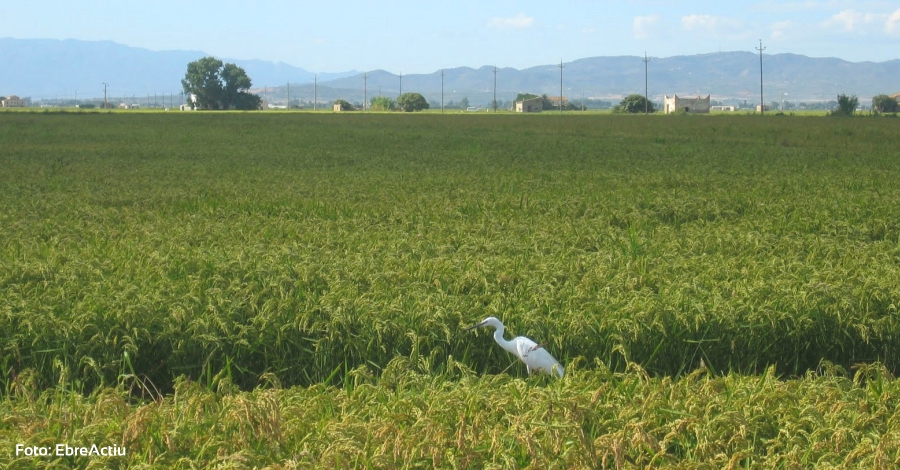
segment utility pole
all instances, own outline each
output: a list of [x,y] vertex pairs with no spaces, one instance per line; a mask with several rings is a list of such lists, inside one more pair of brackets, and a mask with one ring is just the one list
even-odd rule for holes
[[314,111],[318,110],[317,109],[317,75],[314,75]]
[[400,72],[399,75],[399,93],[401,97],[402,95],[402,72]]
[[643,60],[645,64],[645,114],[648,114],[649,103],[648,96],[648,64],[650,60],[647,56],[645,51],[645,56]]
[[362,105],[363,112],[365,112],[366,107],[367,95],[367,75],[368,74],[364,73],[364,99]]
[[563,97],[563,70],[564,66],[562,60],[561,61],[559,66],[560,70],[560,88],[559,103],[559,107],[560,115],[562,114],[563,104],[562,105]]
[[445,113],[444,112],[444,71],[442,68],[441,75],[441,114]]
[[104,82],[103,81],[104,89],[104,109],[107,109],[108,107],[107,92],[108,84]]
[[765,110],[763,94],[763,66],[762,53],[766,48],[762,46],[761,38],[760,41],[759,39],[760,45],[757,49],[760,55],[760,110],[762,116]]
[[496,88],[497,80],[497,74],[498,70],[496,66],[495,65],[493,69],[494,77],[493,98],[493,112],[496,113],[497,111]]
[[290,83],[288,80],[287,87],[287,105],[286,109],[289,110],[290,110]]

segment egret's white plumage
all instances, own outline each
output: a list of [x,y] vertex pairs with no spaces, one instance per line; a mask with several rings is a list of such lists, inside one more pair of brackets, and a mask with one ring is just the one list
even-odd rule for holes
[[465,329],[469,330],[482,327],[491,327],[495,328],[493,336],[496,342],[504,349],[519,358],[526,365],[529,375],[534,371],[538,371],[561,378],[565,374],[562,366],[543,346],[524,336],[516,337],[509,341],[504,339],[505,327],[501,321],[495,317],[488,317],[478,324]]

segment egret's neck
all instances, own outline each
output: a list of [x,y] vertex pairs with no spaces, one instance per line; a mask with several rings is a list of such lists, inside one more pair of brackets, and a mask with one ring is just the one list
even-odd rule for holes
[[498,344],[504,349],[513,354],[517,354],[517,350],[513,342],[505,340],[504,337],[505,327],[501,325],[495,329],[493,337]]

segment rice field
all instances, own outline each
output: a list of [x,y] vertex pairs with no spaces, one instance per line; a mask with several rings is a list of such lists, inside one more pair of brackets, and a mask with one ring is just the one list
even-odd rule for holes
[[[753,468],[891,468],[900,464],[900,386],[895,379],[900,358],[900,198],[896,119],[780,116],[423,115],[276,113],[0,113],[0,465],[11,468],[644,468],[648,467]],[[503,319],[510,333],[534,338],[566,366],[566,378],[532,377],[484,332],[460,332],[488,315]],[[127,456],[17,455],[17,446],[120,445]]]

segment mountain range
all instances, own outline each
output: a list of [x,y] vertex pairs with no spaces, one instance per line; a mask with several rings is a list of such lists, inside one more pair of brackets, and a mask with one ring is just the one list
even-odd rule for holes
[[[14,94],[39,100],[103,97],[103,84],[107,83],[110,96],[146,96],[160,94],[179,94],[187,63],[210,54],[199,51],[154,51],[103,41],[0,38],[0,95]],[[254,84],[253,90],[272,103],[286,100],[289,92],[292,100],[312,101],[314,96],[322,103],[341,98],[358,102],[381,94],[396,97],[401,91],[417,91],[432,101],[440,100],[443,88],[444,101],[467,99],[472,104],[488,103],[493,99],[495,78],[497,100],[511,100],[519,93],[560,95],[560,64],[546,64],[523,69],[497,68],[493,66],[448,68],[428,74],[399,75],[382,70],[362,72],[319,73],[314,86],[314,73],[282,62],[220,58],[244,67]],[[863,104],[876,94],[900,92],[900,59],[881,62],[850,62],[835,58],[814,58],[793,54],[762,55],[764,90],[767,103],[787,97],[791,101],[830,101],[839,93],[856,94]],[[712,94],[713,99],[759,101],[760,55],[739,51],[668,57],[651,57],[646,66],[649,94],[658,100],[665,94],[694,95]],[[644,93],[645,65],[643,57],[633,56],[583,58],[562,64],[562,94],[575,101],[583,97],[615,100],[632,93]]]

